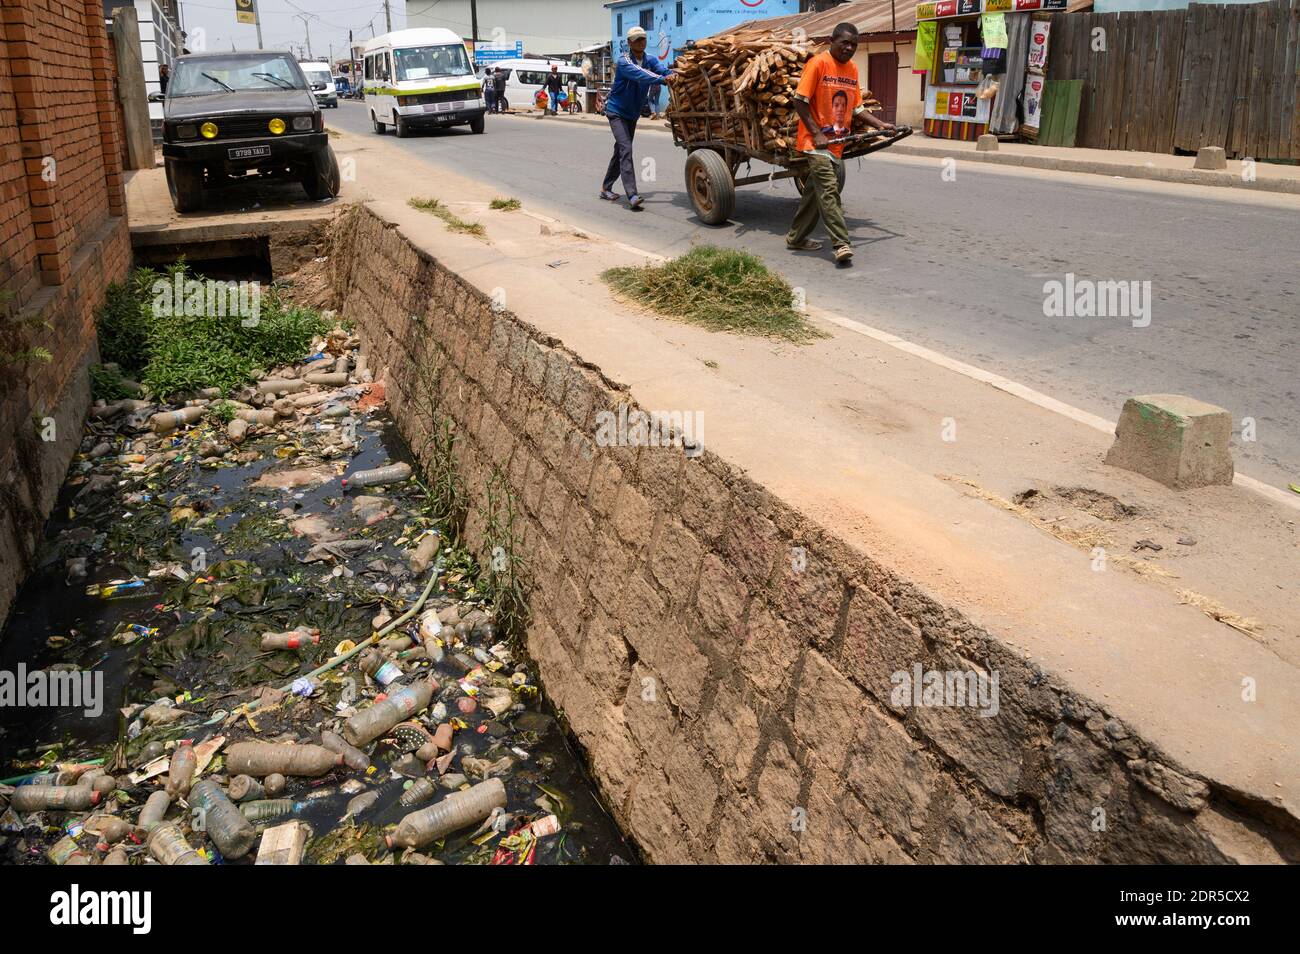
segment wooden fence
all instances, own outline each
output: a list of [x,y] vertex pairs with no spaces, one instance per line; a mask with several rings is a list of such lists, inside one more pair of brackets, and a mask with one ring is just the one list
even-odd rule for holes
[[[1300,158],[1300,109],[1296,108],[1300,67],[1300,0],[1275,0],[1271,2],[1240,5],[1193,4],[1184,10],[1100,14],[1058,13],[1052,16],[1048,69],[1049,80],[1083,80],[1077,146],[1167,153],[1215,145],[1224,147],[1229,156],[1278,159]],[[1095,49],[1097,28],[1103,30],[1104,50]]]

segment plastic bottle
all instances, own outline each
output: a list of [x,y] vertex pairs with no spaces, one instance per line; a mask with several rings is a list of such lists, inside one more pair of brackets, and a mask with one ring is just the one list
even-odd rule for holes
[[256,385],[258,391],[264,394],[280,394],[293,393],[305,389],[308,383],[302,379],[265,379]]
[[371,762],[369,756],[359,749],[349,744],[337,734],[327,730],[321,732],[321,742],[322,746],[343,756],[344,764],[353,771],[363,771],[370,767]]
[[204,413],[204,407],[187,407],[177,411],[162,412],[152,416],[149,423],[152,431],[159,435],[168,433],[184,425],[196,422],[201,419]]
[[22,813],[45,810],[84,811],[97,804],[103,795],[88,786],[73,785],[65,786],[39,785],[17,787],[10,799],[10,806],[16,811]]
[[103,860],[102,864],[108,866],[114,866],[129,865],[129,860],[124,848],[120,845],[114,847]]
[[334,372],[346,375],[349,365],[349,357],[345,354],[338,357],[335,361],[333,367]]
[[296,650],[305,646],[316,645],[320,643],[320,634],[318,630],[302,627],[293,630],[280,633],[265,632],[261,636],[261,650]]
[[184,740],[177,748],[171,757],[166,790],[170,795],[183,797],[187,795],[193,780],[193,775],[197,765],[197,756],[194,752],[192,743],[188,740]]
[[316,385],[336,387],[342,386],[347,384],[347,373],[323,372],[312,372],[305,375],[304,379],[307,383]]
[[273,819],[289,814],[302,807],[303,803],[295,802],[291,799],[262,799],[239,804],[239,811],[248,821],[257,822]]
[[434,679],[425,679],[394,693],[386,699],[354,715],[344,724],[341,734],[352,745],[364,745],[381,736],[398,724],[427,707],[438,685]]
[[418,630],[421,641],[427,650],[437,646],[436,640],[441,636],[443,626],[436,610],[431,609],[424,612],[419,618]]
[[241,858],[250,851],[257,839],[257,833],[246,817],[239,811],[215,782],[207,779],[196,784],[190,792],[189,803],[191,808],[202,812],[204,830],[226,858]]
[[231,443],[237,445],[243,442],[247,435],[250,425],[248,421],[236,417],[228,423],[226,428],[227,436]]
[[427,778],[421,778],[414,781],[412,785],[403,792],[399,798],[400,804],[404,807],[413,807],[427,801],[433,797],[436,792],[436,786]]
[[272,798],[277,797],[284,792],[287,784],[285,776],[279,773],[272,773],[264,778],[262,781],[263,788],[266,796]]
[[405,816],[391,836],[385,836],[389,848],[419,848],[460,829],[484,820],[497,808],[504,808],[506,804],[506,793],[504,785],[498,777],[477,784],[465,791],[452,794],[435,804]]
[[146,832],[150,832],[162,822],[171,804],[171,795],[164,790],[157,790],[152,793],[146,801],[137,820],[137,827]]
[[262,409],[258,410],[249,408],[235,411],[235,418],[250,424],[259,424],[272,427],[276,422],[277,415],[275,411],[270,409]]
[[385,655],[377,649],[369,648],[362,653],[359,659],[359,665],[362,671],[373,678],[376,682],[385,687],[403,675],[401,668],[394,663],[386,659]]
[[205,865],[209,863],[197,851],[190,846],[178,827],[174,823],[156,826],[147,838],[147,846],[151,855],[163,865]]
[[264,798],[265,792],[263,785],[248,775],[239,775],[232,778],[228,784],[227,793],[229,798],[236,802]]
[[115,844],[125,838],[133,831],[133,826],[120,817],[108,815],[97,815],[87,820],[84,826],[85,830],[98,836],[99,842],[105,845]]
[[226,768],[229,773],[262,777],[275,774],[310,777],[318,777],[326,774],[343,763],[343,757],[319,745],[289,743],[283,744],[260,742],[241,742],[230,747],[226,753]]
[[47,850],[47,857],[51,863],[57,866],[68,864],[91,864],[91,854],[82,847],[72,835],[66,835]]
[[356,487],[377,486],[401,482],[409,478],[412,472],[410,465],[403,462],[369,470],[357,471],[349,477],[342,478],[341,485],[345,490]]

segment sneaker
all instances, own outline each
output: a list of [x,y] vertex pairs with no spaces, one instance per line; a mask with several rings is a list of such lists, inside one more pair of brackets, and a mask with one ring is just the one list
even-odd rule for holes
[[635,209],[639,209],[642,205],[644,200],[639,194],[635,194],[628,197],[628,203],[630,208]]
[[851,265],[854,253],[850,246],[841,246],[835,250],[835,260],[837,265],[842,266],[846,266]]
[[616,201],[619,197],[618,193],[608,190],[603,190],[599,193],[599,197],[607,201]]
[[808,239],[810,240],[805,240],[801,243],[792,243],[787,241],[787,248],[793,251],[818,251],[822,249],[823,245],[820,241]]

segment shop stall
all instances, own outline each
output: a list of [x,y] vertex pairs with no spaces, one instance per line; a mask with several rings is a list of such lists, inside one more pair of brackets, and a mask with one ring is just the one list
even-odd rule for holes
[[924,101],[924,128],[927,136],[971,141],[988,132],[1007,137],[1019,134],[1030,139],[1036,131],[1046,68],[1048,21],[1033,21],[1032,14],[1067,10],[1067,0],[938,0],[917,5],[917,52],[914,69],[927,72]]

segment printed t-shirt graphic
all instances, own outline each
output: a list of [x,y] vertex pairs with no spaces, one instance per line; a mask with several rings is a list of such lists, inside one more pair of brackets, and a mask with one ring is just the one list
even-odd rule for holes
[[[831,139],[849,134],[853,112],[862,104],[857,67],[852,61],[842,64],[835,60],[828,51],[813,56],[807,63],[796,93],[807,99],[818,127]],[[797,147],[799,151],[812,151],[814,147],[812,136],[802,121],[798,123]],[[829,146],[830,151],[838,158],[843,154],[843,144]]]

